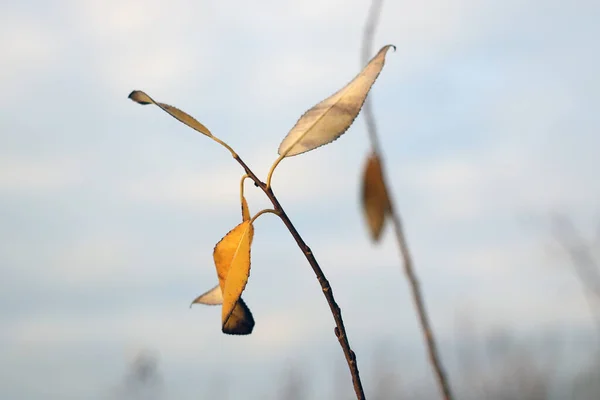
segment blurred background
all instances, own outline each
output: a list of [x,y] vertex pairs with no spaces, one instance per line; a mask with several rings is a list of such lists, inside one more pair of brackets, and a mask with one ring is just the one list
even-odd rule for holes
[[[189,306],[193,298],[217,284],[211,249],[241,219],[237,184],[243,172],[226,151],[154,107],[140,107],[126,98],[134,88],[191,113],[236,150],[262,178],[276,157],[279,143],[304,111],[341,87],[358,72],[363,27],[370,3],[364,0],[241,1],[141,0],[2,0],[0,4],[0,393],[2,399],[352,399],[353,393],[348,370],[333,331],[334,321],[311,269],[282,224],[271,214],[257,220],[250,280],[243,297],[257,320],[252,336],[236,337],[221,334],[219,307]],[[600,160],[599,2],[592,0],[459,0],[385,1],[373,48],[396,45],[371,93],[393,193],[402,216],[442,358],[458,399],[600,399],[600,269]],[[369,144],[362,117],[334,144],[282,162],[274,176],[273,189],[326,273],[340,305],[369,399],[438,398],[392,232],[386,231],[380,246],[370,244],[359,202],[360,179]],[[247,197],[253,213],[269,205],[261,192],[248,184]]]

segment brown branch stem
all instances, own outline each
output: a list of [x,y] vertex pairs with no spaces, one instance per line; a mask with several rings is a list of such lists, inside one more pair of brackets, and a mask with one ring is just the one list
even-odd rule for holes
[[[365,102],[363,110],[372,149],[379,159],[381,167],[384,184],[387,189],[389,201],[389,210],[404,267],[404,271],[407,277],[412,294],[412,298],[414,303],[425,342],[428,354],[441,395],[446,400],[452,400],[453,398],[447,377],[443,368],[425,305],[424,298],[415,272],[412,258],[403,228],[400,214],[395,208],[389,185],[387,182],[383,157],[381,153],[376,123],[371,104],[369,95]],[[373,0],[368,15],[363,34],[363,40],[361,52],[361,63],[365,64],[369,59],[371,52],[371,46],[381,11],[383,0]]]
[[336,303],[331,286],[308,245],[304,241],[287,215],[271,188],[265,183],[261,181],[236,153],[233,158],[243,167],[246,173],[265,194],[269,199],[285,225],[310,264],[321,286],[324,295],[328,303],[336,325],[334,332],[343,350],[352,378],[354,389],[358,400],[364,400],[365,396],[360,378],[356,357],[354,352],[351,348],[349,343],[341,313],[341,309]]

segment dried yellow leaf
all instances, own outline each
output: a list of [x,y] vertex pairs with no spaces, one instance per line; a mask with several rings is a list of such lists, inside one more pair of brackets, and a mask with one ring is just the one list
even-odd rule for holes
[[364,172],[362,184],[362,203],[364,215],[373,241],[377,242],[380,238],[384,225],[386,217],[389,213],[391,208],[387,189],[383,178],[380,160],[374,152],[368,157]]
[[250,250],[251,240],[253,233],[253,227],[249,220],[241,223],[228,233],[215,247],[213,254],[215,264],[223,297],[222,318],[222,324],[224,333],[227,326],[228,321],[234,312],[234,309],[246,285],[249,276],[250,266]]
[[340,137],[351,125],[360,111],[368,93],[384,66],[386,53],[392,45],[382,47],[358,75],[343,88],[305,112],[300,118],[281,143],[278,150],[280,156],[287,157],[300,154],[330,143]]

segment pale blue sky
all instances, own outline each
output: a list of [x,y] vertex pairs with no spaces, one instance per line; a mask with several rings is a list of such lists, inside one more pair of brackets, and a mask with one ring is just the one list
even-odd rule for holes
[[[122,0],[0,1],[0,349],[0,398],[105,399],[136,352],[147,347],[158,351],[170,399],[193,399],[204,393],[198,383],[223,373],[241,379],[230,385],[230,393],[270,394],[284,364],[294,362],[311,369],[316,386],[330,390],[327,380],[343,360],[327,305],[308,265],[279,220],[269,214],[257,222],[251,277],[244,296],[256,319],[255,333],[245,339],[221,334],[219,308],[187,307],[194,297],[215,284],[212,246],[239,221],[238,182],[242,172],[225,151],[153,107],[140,107],[126,98],[136,88],[192,114],[235,148],[258,174],[265,175],[281,140],[304,111],[345,84],[358,71],[361,34],[369,2],[353,0],[258,1]],[[588,312],[578,284],[544,226],[544,218],[557,209],[571,215],[585,234],[592,237],[599,218],[600,182],[597,178],[600,118],[599,2],[595,1],[482,0],[385,2],[374,48],[390,43],[396,46],[372,92],[391,184],[405,223],[429,309],[445,355],[450,359],[463,336],[461,321],[468,320],[482,335],[501,327],[529,337],[549,331],[586,332],[590,327]],[[333,144],[283,162],[274,176],[274,190],[328,275],[344,315],[348,333],[367,383],[371,356],[381,341],[391,341],[401,355],[397,362],[407,384],[432,385],[424,359],[419,332],[391,232],[385,232],[383,244],[374,248],[368,241],[358,203],[359,178],[369,142],[360,117],[346,134]],[[251,211],[268,205],[259,191],[247,186]],[[342,363],[339,380],[348,379]]]

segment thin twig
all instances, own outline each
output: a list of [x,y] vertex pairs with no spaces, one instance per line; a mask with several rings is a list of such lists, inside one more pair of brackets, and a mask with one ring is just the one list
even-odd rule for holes
[[265,183],[261,181],[236,153],[233,158],[244,168],[246,173],[267,196],[278,213],[281,219],[295,240],[311,266],[320,284],[328,303],[335,321],[336,326],[334,332],[342,348],[351,373],[354,389],[358,400],[364,400],[365,396],[359,374],[355,353],[350,347],[340,309],[334,298],[333,291],[323,272],[309,247],[304,241],[287,215],[271,188]]
[[[387,189],[390,206],[390,214],[404,266],[404,271],[408,279],[421,328],[426,344],[428,354],[441,394],[445,400],[453,399],[448,380],[442,365],[431,325],[428,316],[423,297],[417,277],[414,271],[414,265],[403,228],[400,213],[395,209],[390,187],[387,182],[383,157],[380,147],[375,120],[370,101],[370,96],[368,96],[363,107],[363,112],[373,151],[380,160],[383,181]],[[382,0],[373,0],[369,12],[363,35],[363,42],[361,54],[361,64],[366,64],[370,58],[373,38],[381,12]]]

